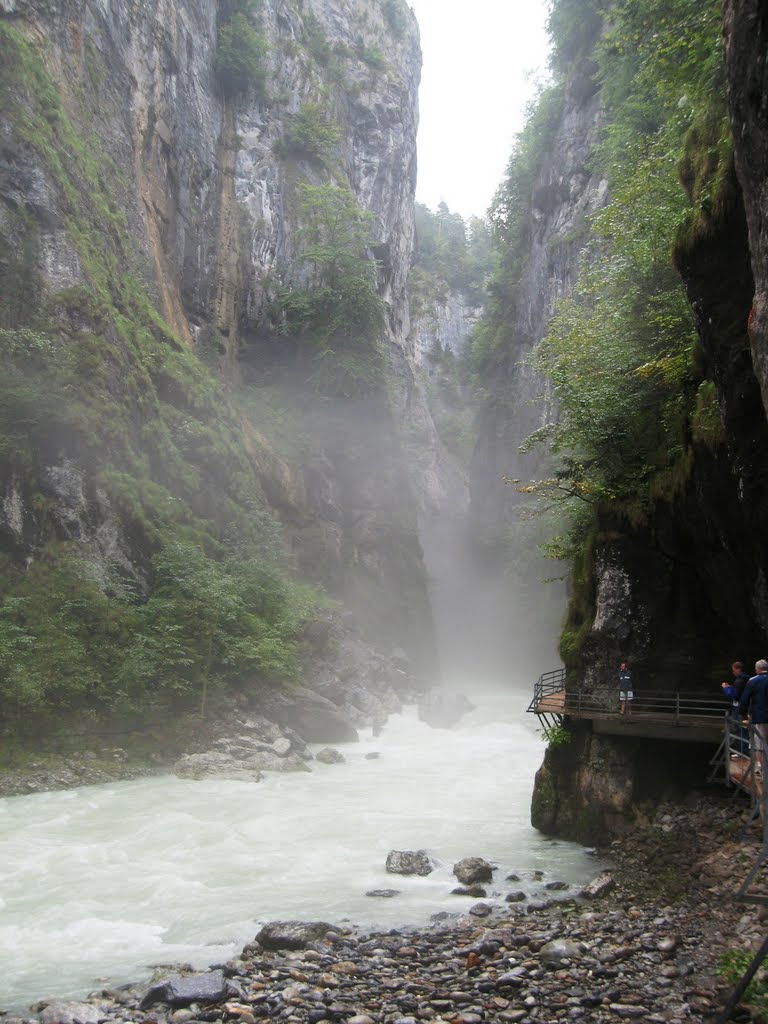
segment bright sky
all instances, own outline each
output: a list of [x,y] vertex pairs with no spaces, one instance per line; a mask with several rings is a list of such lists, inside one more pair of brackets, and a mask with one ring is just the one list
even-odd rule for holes
[[464,217],[484,214],[503,176],[516,134],[522,126],[526,104],[535,91],[535,82],[546,75],[547,38],[544,28],[547,11],[547,0],[410,0],[420,25],[423,65],[420,100],[417,200],[434,210],[441,200]]

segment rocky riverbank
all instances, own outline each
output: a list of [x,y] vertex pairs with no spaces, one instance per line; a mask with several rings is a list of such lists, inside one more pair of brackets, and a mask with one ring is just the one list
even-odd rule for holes
[[399,713],[405,704],[418,704],[420,718],[436,727],[451,727],[473,706],[460,694],[445,694],[413,676],[407,654],[397,647],[385,655],[370,648],[349,616],[336,615],[307,627],[302,674],[305,685],[282,688],[252,682],[247,691],[232,698],[219,695],[205,721],[194,712],[128,716],[123,720],[84,723],[75,716],[54,728],[49,722],[24,748],[10,732],[0,733],[0,798],[174,773],[190,778],[219,777],[258,779],[262,771],[302,770],[312,758],[307,743],[333,744],[358,740],[358,729],[382,728],[389,715]]
[[552,887],[551,902],[507,903],[501,893],[476,903],[463,899],[461,914],[450,903],[428,928],[363,934],[335,923],[263,927],[237,958],[203,973],[188,974],[177,968],[144,984],[97,992],[81,1003],[37,1003],[24,1018],[7,1017],[6,1024],[23,1020],[51,1024],[186,1024],[225,1021],[253,1024],[266,1019],[292,1024],[414,1024],[443,1020],[452,1024],[522,1024],[574,1020],[605,1022],[623,1019],[665,1024],[712,1020],[729,989],[716,970],[719,959],[731,950],[755,950],[763,938],[765,912],[733,900],[759,848],[759,832],[748,824],[745,804],[734,803],[724,791],[713,789],[678,804],[660,806],[653,818],[613,844],[611,882],[590,899]]

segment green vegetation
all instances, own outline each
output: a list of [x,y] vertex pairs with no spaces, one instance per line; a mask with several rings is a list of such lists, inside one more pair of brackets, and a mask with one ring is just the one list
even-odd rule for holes
[[403,0],[382,0],[382,12],[386,22],[390,30],[395,37],[399,39],[403,37],[408,21],[408,12]]
[[291,290],[282,295],[277,313],[282,333],[297,341],[312,358],[311,383],[320,393],[350,397],[379,387],[382,382],[383,362],[380,342],[384,325],[384,306],[377,292],[375,264],[369,253],[373,241],[369,216],[359,209],[351,190],[327,184],[314,186],[301,183],[298,187],[302,228],[298,234],[301,261],[311,267],[313,282],[309,288]]
[[[754,954],[748,951],[740,949],[731,949],[722,955],[716,966],[716,974],[724,978],[730,985],[735,987],[745,975],[753,960]],[[764,968],[760,968],[746,989],[742,1001],[754,1011],[758,1019],[762,1020],[768,1017],[768,979]]]
[[321,104],[313,102],[306,102],[301,105],[296,113],[290,117],[284,136],[283,143],[284,150],[292,155],[309,159],[323,166],[328,166],[335,149],[341,140],[341,128],[328,114]]
[[562,112],[563,86],[556,84],[543,91],[531,109],[525,126],[519,135],[503,182],[497,191],[489,213],[496,258],[495,270],[489,282],[485,316],[473,333],[466,355],[467,366],[476,386],[483,389],[492,381],[498,370],[498,363],[509,355],[510,326],[517,318],[520,285],[527,268],[531,237],[534,184],[550,148]]
[[325,66],[330,62],[332,50],[326,34],[315,15],[310,10],[303,14],[302,20],[304,32],[304,43],[309,53],[318,65]]
[[459,214],[452,213],[443,201],[434,214],[424,204],[416,203],[415,210],[416,241],[412,277],[410,283],[411,301],[417,315],[423,307],[429,307],[436,299],[445,301],[449,291],[459,292],[468,303],[480,306],[484,299],[485,285],[491,269],[491,242],[489,225],[482,219],[473,216],[467,224]]
[[223,0],[219,7],[217,27],[217,45],[215,59],[215,70],[226,94],[231,95],[250,90],[260,97],[264,94],[266,79],[265,59],[268,49],[265,39],[257,31],[252,21],[256,6],[256,0]]
[[522,449],[545,445],[553,470],[549,479],[511,483],[539,498],[540,508],[566,515],[564,530],[547,545],[548,553],[572,561],[574,586],[570,612],[561,641],[561,652],[568,665],[576,659],[591,622],[590,551],[597,527],[617,529],[649,523],[659,502],[672,503],[683,493],[690,476],[695,444],[715,448],[723,440],[714,385],[703,378],[692,314],[672,257],[680,238],[705,233],[730,171],[730,152],[723,82],[719,0],[613,0],[607,7],[592,0],[554,0],[550,15],[555,83],[541,95],[518,142],[491,213],[500,262],[490,288],[489,313],[473,337],[468,360],[477,384],[500,402],[492,377],[514,353],[519,288],[527,263],[532,209],[546,209],[552,200],[536,184],[562,106],[563,86],[583,57],[592,61],[593,89],[599,90],[606,117],[587,169],[608,183],[608,202],[585,224],[580,277],[572,294],[557,305],[546,336],[533,353],[530,364],[548,383],[548,400],[557,409],[556,418],[529,438]]
[[558,723],[554,723],[544,727],[540,732],[543,739],[553,748],[564,746],[571,742],[572,737],[568,728]]
[[420,331],[431,323],[435,323],[435,342],[426,357],[428,372],[425,382],[432,416],[442,443],[467,467],[474,447],[473,411],[467,391],[463,360],[457,359],[451,348],[440,344],[436,319],[451,299],[476,308],[482,306],[492,266],[491,236],[488,221],[473,216],[468,222],[441,202],[434,213],[425,205],[417,203],[415,207],[415,250],[408,283],[411,322],[419,321]]
[[[0,235],[0,472],[15,485],[32,537],[6,546],[0,576],[0,702],[4,724],[30,735],[68,709],[102,714],[133,709],[205,712],[216,697],[259,684],[287,684],[295,677],[302,627],[322,599],[293,582],[279,527],[260,492],[257,472],[241,441],[250,427],[194,352],[176,338],[154,308],[119,203],[125,185],[82,115],[64,109],[43,60],[15,25],[0,21],[0,112],[36,158],[56,196],[56,209],[72,243],[70,261],[83,283],[40,300],[36,270],[39,241],[36,218],[24,210],[2,221]],[[115,535],[100,555],[89,533],[98,523],[91,523],[84,502]],[[72,501],[72,522],[62,523],[55,488],[84,499]],[[36,558],[25,564],[30,541]]]

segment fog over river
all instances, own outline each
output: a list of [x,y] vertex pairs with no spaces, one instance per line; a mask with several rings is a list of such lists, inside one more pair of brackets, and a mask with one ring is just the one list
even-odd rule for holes
[[[0,800],[0,1007],[17,1008],[43,996],[82,996],[96,987],[146,977],[154,964],[187,961],[200,968],[228,958],[253,937],[262,922],[280,917],[390,926],[426,923],[435,911],[466,911],[475,900],[451,895],[453,863],[464,856],[480,855],[499,865],[491,891],[500,899],[512,888],[540,893],[543,883],[531,877],[541,869],[549,879],[583,882],[597,873],[597,861],[579,846],[549,841],[530,827],[529,810],[533,777],[544,753],[534,717],[525,715],[528,693],[472,699],[479,705],[453,730],[435,730],[418,721],[414,708],[390,719],[379,738],[364,732],[360,743],[341,746],[348,761],[340,765],[312,764],[312,774],[267,774],[262,782],[188,781],[164,777]],[[407,878],[384,872],[388,850],[426,848],[440,866],[430,876]],[[402,890],[394,899],[367,898],[366,891],[381,887]],[[513,870],[522,877],[520,883],[503,880]]]

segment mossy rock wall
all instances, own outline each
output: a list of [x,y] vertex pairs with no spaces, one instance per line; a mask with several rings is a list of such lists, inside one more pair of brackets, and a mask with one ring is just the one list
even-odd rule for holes
[[572,723],[569,729],[571,741],[547,748],[543,763],[536,775],[531,808],[531,820],[534,827],[547,834],[589,845],[604,845],[636,823],[652,817],[654,806],[663,799],[683,799],[686,793],[703,785],[714,749],[711,745],[594,734],[590,723]]

